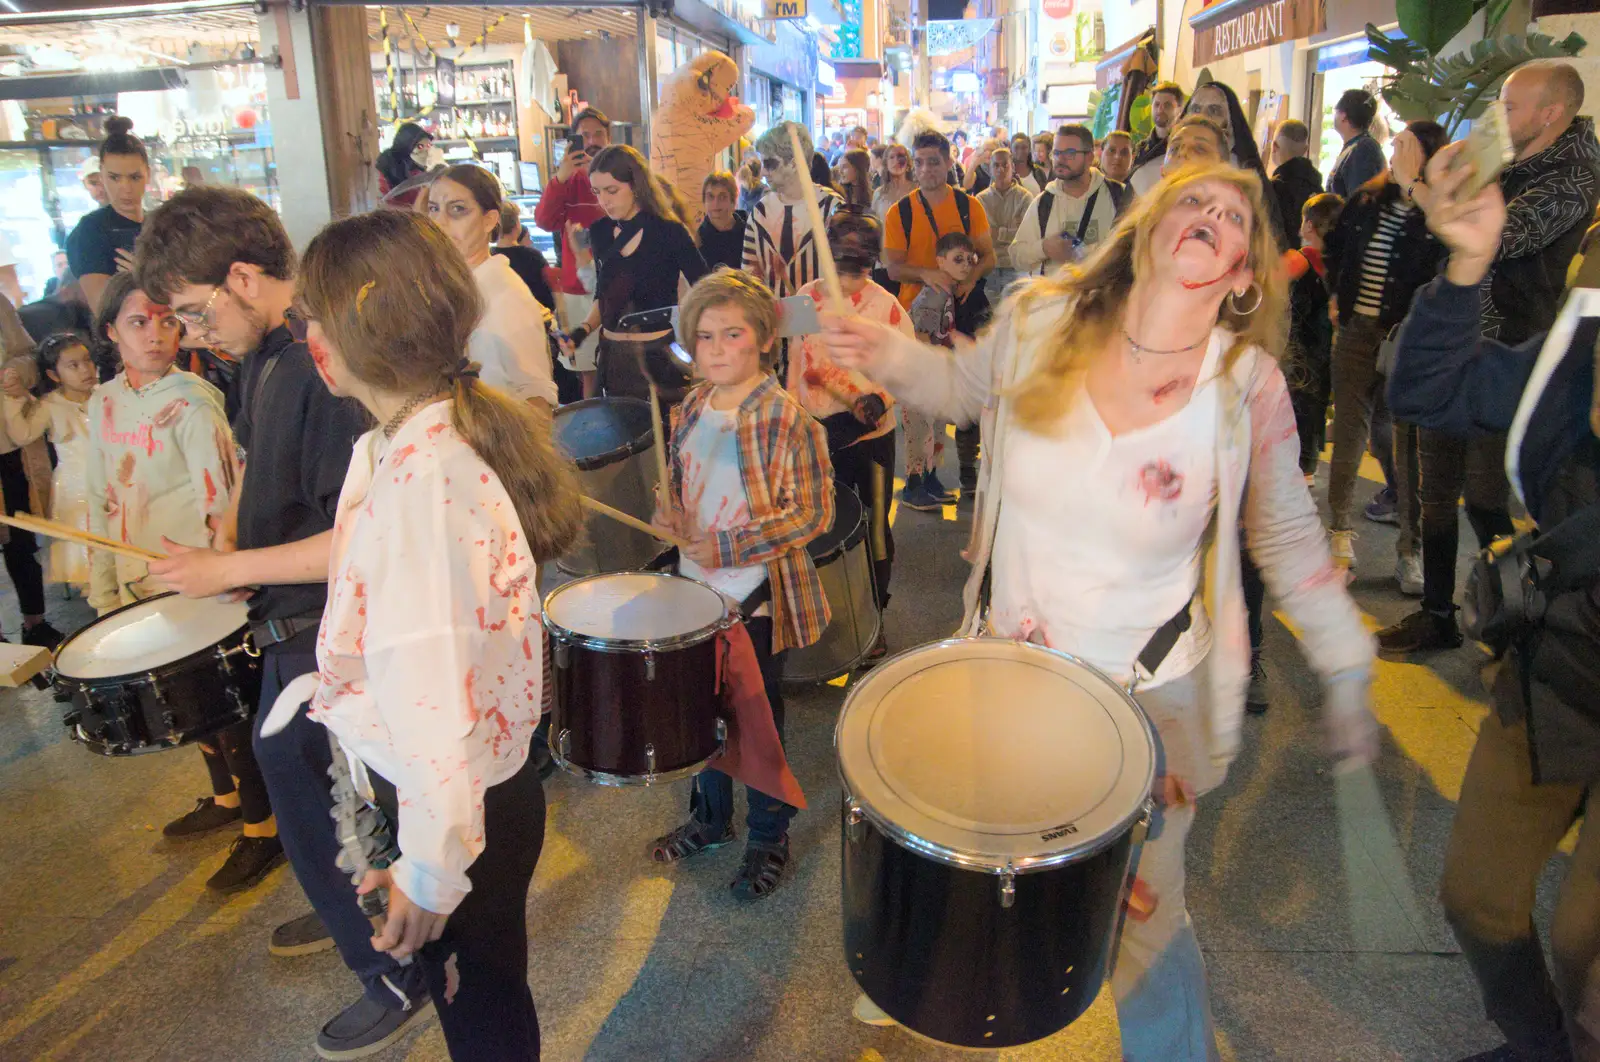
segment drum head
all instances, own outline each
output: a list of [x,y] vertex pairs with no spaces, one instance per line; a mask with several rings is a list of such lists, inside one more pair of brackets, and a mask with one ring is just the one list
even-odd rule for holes
[[555,434],[560,445],[582,471],[588,471],[649,449],[652,443],[652,424],[648,402],[639,399],[619,397],[598,397],[562,406],[554,414]]
[[838,485],[836,492],[834,521],[829,529],[806,545],[814,564],[823,563],[837,553],[852,547],[865,536],[864,510],[862,504],[853,491],[846,486]]
[[191,599],[168,593],[121,608],[76,633],[59,648],[54,665],[58,673],[70,679],[89,680],[115,678],[157,669],[214,646],[248,624],[248,608],[244,602],[223,603],[212,598]]
[[609,643],[688,643],[706,638],[729,613],[723,596],[701,582],[667,573],[624,572],[596,575],[571,582],[549,593],[544,604],[545,622],[557,629],[582,638]]
[[847,698],[835,734],[841,774],[847,793],[879,827],[904,846],[955,865],[1020,870],[1055,865],[1090,855],[1122,835],[1142,811],[1153,785],[1155,757],[1150,728],[1141,710],[1113,680],[1069,656],[1037,645],[997,639],[962,639],[921,647],[887,660],[857,684]]

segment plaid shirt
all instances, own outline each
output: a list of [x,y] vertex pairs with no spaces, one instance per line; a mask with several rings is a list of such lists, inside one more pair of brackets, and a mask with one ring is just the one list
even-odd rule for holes
[[[823,428],[769,375],[743,400],[737,411],[740,477],[749,502],[751,521],[744,526],[715,533],[718,568],[766,564],[773,617],[773,653],[811,645],[821,638],[832,614],[819,576],[804,546],[832,526],[835,509],[833,475]],[[693,387],[672,413],[670,473],[674,500],[683,509],[684,470],[681,458],[684,444],[711,395],[713,386],[703,383]]]

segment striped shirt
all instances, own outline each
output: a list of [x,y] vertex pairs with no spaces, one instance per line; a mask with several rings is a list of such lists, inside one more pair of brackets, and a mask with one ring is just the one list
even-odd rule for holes
[[[774,193],[762,197],[750,211],[745,230],[743,254],[743,268],[769,286],[779,298],[796,294],[801,287],[819,277],[818,244],[814,241],[809,211],[800,203],[786,204]],[[819,190],[818,206],[825,226],[842,202],[841,197],[829,190]]]
[[1411,203],[1397,199],[1382,209],[1375,231],[1362,256],[1360,284],[1354,309],[1354,313],[1377,318],[1381,311],[1384,284],[1397,250],[1397,241],[1413,207]]
[[[714,532],[717,568],[766,564],[773,622],[773,653],[810,645],[819,640],[831,619],[831,610],[819,576],[804,546],[831,527],[835,516],[833,474],[824,428],[769,375],[745,398],[736,411],[740,473],[749,508],[750,520],[739,527]],[[680,510],[691,511],[684,493],[686,443],[715,389],[704,382],[691,389],[672,413],[670,476],[673,496]]]

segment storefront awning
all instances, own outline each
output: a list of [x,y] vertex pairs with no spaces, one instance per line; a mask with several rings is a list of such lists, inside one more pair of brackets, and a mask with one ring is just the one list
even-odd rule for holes
[[1188,22],[1194,37],[1194,67],[1201,67],[1220,59],[1265,47],[1308,37],[1326,28],[1326,0],[1221,0],[1189,18]]
[[41,24],[91,19],[126,18],[196,14],[225,9],[248,8],[255,6],[248,0],[182,0],[178,2],[138,4],[117,0],[0,0],[0,26]]

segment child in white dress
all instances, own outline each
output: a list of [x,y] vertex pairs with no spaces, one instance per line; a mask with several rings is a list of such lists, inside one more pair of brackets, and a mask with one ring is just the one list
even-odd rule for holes
[[[46,436],[55,449],[57,462],[52,477],[50,518],[87,532],[89,525],[87,472],[90,444],[86,405],[99,377],[85,337],[65,331],[48,337],[38,349],[37,359],[44,376],[45,395],[37,397],[28,391],[17,373],[8,371],[3,379],[5,428],[16,446],[23,446]],[[58,540],[51,543],[46,571],[46,581],[74,586],[87,596],[90,572],[88,552],[82,545]]]

